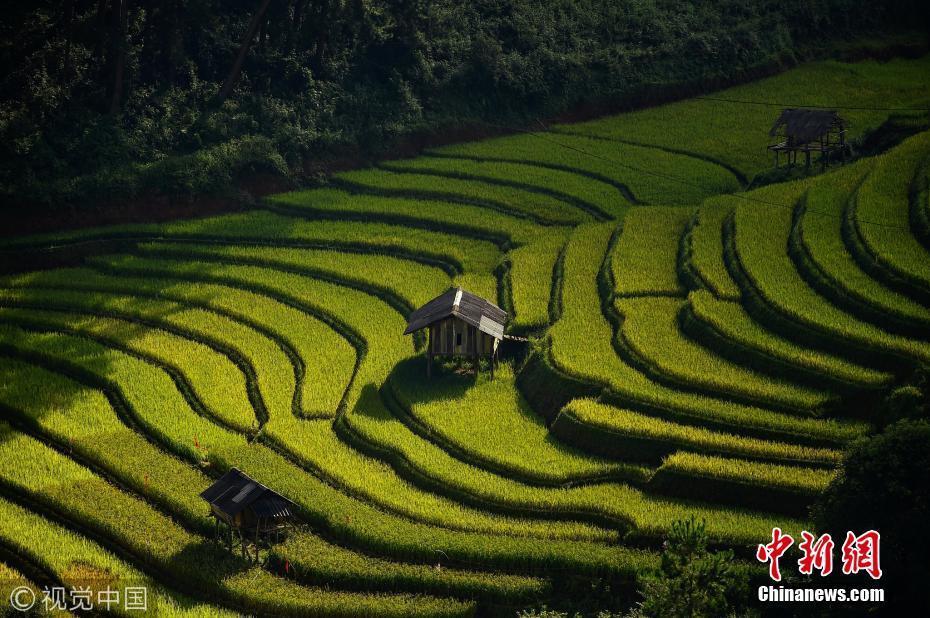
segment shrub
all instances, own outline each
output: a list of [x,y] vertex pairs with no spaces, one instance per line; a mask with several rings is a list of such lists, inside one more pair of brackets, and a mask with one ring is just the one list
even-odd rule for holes
[[733,562],[733,555],[731,551],[708,552],[707,545],[708,541],[703,522],[699,523],[693,517],[675,523],[672,527],[661,560],[661,565],[657,573],[644,576],[645,582],[642,594],[646,598],[639,609],[642,616],[665,618],[714,618],[726,615],[728,611],[744,603],[748,590],[748,577],[744,569]]
[[928,410],[927,403],[928,399],[927,394],[918,387],[913,385],[906,385],[894,389],[886,396],[883,402],[884,411],[881,415],[882,421],[889,423],[904,419],[926,419]]
[[930,564],[926,558],[930,553],[930,495],[930,424],[925,421],[902,420],[889,426],[885,431],[871,438],[859,440],[850,449],[838,475],[815,506],[813,513],[819,530],[832,532],[834,539],[843,539],[846,531],[851,530],[858,534],[873,529],[881,534],[881,561],[884,573],[879,583],[887,592],[885,610],[927,607],[926,584],[930,577]]

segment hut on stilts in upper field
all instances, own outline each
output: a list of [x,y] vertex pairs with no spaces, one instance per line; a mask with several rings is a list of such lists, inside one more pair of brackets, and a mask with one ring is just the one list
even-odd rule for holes
[[280,540],[293,519],[293,502],[251,478],[236,468],[232,468],[200,495],[210,506],[211,516],[215,518],[215,532],[217,541],[224,537],[230,552],[236,543],[240,545],[243,557],[258,562],[260,549]]
[[769,132],[774,141],[767,148],[774,153],[775,167],[779,166],[780,154],[785,152],[787,165],[796,165],[798,152],[805,154],[805,167],[811,167],[811,153],[820,153],[821,167],[825,170],[829,157],[834,153],[838,153],[844,162],[847,149],[846,132],[848,124],[835,110],[807,109],[784,109],[776,120]]
[[433,357],[447,357],[472,358],[474,365],[474,370],[477,375],[481,357],[488,357],[492,379],[498,356],[499,345],[503,337],[508,314],[493,303],[459,288],[453,288],[438,296],[410,314],[404,335],[409,334],[428,328],[427,359],[427,377],[431,375]]

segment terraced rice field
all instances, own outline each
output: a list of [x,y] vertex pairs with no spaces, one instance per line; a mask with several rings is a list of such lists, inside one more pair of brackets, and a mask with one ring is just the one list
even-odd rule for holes
[[[55,267],[26,269],[0,277],[0,458],[0,556],[0,577],[6,582],[143,582],[163,615],[510,615],[521,607],[571,598],[570,580],[601,577],[632,603],[639,575],[658,564],[662,539],[675,521],[693,515],[706,520],[710,538],[746,560],[775,525],[794,533],[811,526],[807,508],[832,477],[847,443],[871,431],[876,420],[868,405],[930,363],[930,208],[927,197],[930,132],[913,136],[888,152],[804,180],[745,191],[747,180],[760,170],[772,109],[693,100],[582,124],[440,148],[418,157],[336,175],[329,187],[274,196],[249,212],[166,224],[126,225],[2,241],[0,254],[21,263],[59,261]],[[423,336],[403,337],[409,312],[454,285],[495,301],[509,313],[509,340],[494,379],[442,364],[426,379]],[[777,92],[816,104],[842,99],[864,107],[878,96],[904,106],[930,102],[926,59],[847,65],[827,61],[719,94],[726,99],[753,99]],[[213,525],[198,494],[234,466],[294,501],[298,526],[253,563],[213,542]],[[855,112],[856,132],[882,123],[881,113]]]

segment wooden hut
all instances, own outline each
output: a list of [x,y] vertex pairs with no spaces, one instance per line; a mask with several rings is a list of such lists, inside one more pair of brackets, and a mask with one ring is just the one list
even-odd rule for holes
[[776,168],[779,164],[780,153],[785,152],[788,165],[796,164],[799,151],[805,155],[805,166],[809,168],[811,163],[811,153],[820,153],[821,164],[824,169],[831,153],[838,152],[844,160],[847,147],[846,134],[847,122],[834,110],[808,109],[784,109],[776,120],[770,131],[770,136],[774,140],[767,148],[774,153]]
[[262,544],[268,545],[273,541],[278,541],[286,528],[290,526],[293,516],[293,505],[291,501],[251,478],[236,468],[232,468],[200,495],[210,506],[211,516],[215,518],[216,534],[217,541],[221,536],[221,527],[225,527],[224,535],[231,552],[235,541],[239,543],[244,557],[252,557],[248,547],[250,543],[254,548],[254,560],[259,560],[259,549]]
[[453,288],[438,296],[410,314],[404,335],[409,334],[428,328],[427,361],[427,376],[431,375],[433,358],[438,356],[468,358],[473,360],[475,373],[477,373],[481,357],[488,357],[492,379],[499,345],[504,336],[507,313],[489,301],[459,288]]

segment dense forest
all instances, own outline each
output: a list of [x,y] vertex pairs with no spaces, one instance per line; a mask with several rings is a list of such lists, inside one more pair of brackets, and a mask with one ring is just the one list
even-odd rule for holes
[[263,171],[303,181],[327,158],[375,156],[406,136],[436,134],[453,127],[524,123],[588,105],[641,103],[743,78],[795,62],[807,50],[825,49],[829,43],[895,29],[925,10],[920,2],[873,3],[866,0],[717,0],[713,2],[658,0],[473,0],[162,0],[41,0],[8,5],[0,29],[0,193],[8,208],[110,201],[147,193],[186,194],[223,191],[242,175]]

